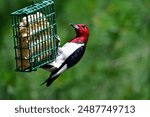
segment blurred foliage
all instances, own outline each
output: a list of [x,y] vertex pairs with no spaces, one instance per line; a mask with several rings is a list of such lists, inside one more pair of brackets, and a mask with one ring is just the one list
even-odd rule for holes
[[10,13],[21,8],[31,4],[31,0],[26,0],[22,1],[18,0],[0,0],[0,16],[1,20],[0,35],[1,35],[0,50],[0,99],[150,99],[150,1],[148,0],[84,0],[54,0],[55,2],[57,17],[57,23],[59,36],[61,37],[62,45],[67,41],[74,37],[75,33],[73,29],[67,24],[72,23],[84,23],[88,25],[90,29],[90,36],[85,55],[78,65],[62,74],[53,84],[53,85],[47,88],[39,85],[49,76],[49,72],[39,69],[35,72],[27,73],[23,73],[15,72],[15,62],[14,55]]

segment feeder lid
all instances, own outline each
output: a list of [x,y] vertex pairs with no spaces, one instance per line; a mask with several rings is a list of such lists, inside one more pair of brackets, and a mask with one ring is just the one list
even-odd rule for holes
[[10,14],[13,15],[25,15],[32,14],[32,13],[37,11],[44,7],[45,7],[54,3],[52,0],[45,0],[41,3],[34,3],[33,1],[33,4],[29,6],[16,11]]

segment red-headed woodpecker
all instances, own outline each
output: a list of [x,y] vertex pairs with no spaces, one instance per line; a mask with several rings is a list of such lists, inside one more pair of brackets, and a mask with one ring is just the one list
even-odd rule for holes
[[88,42],[89,32],[89,30],[87,26],[83,24],[71,24],[71,26],[75,28],[76,34],[76,35],[73,39],[66,43],[63,47],[59,47],[58,50],[58,54],[55,61],[42,67],[42,68],[51,70],[52,71],[50,76],[49,77],[43,84],[47,83],[46,84],[46,86],[50,86],[56,78],[58,78],[60,74],[64,72],[66,70],[73,66],[77,63],[79,62],[79,61],[82,57],[85,51],[87,42]]

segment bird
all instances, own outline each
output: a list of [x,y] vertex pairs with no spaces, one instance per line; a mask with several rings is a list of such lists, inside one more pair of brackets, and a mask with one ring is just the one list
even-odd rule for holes
[[[58,48],[58,53],[55,60],[51,63],[45,65],[40,68],[42,68],[51,71],[51,73],[48,79],[40,85],[46,84],[47,87],[51,85],[60,75],[68,69],[72,67],[79,62],[82,57],[84,54],[88,40],[90,32],[89,33],[89,28],[84,24],[71,24],[73,23],[69,24],[75,29],[76,35],[76,36],[69,41],[63,46]],[[60,40],[59,38],[58,40]]]

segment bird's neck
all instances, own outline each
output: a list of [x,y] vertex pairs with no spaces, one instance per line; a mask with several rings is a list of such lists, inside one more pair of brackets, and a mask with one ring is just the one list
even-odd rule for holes
[[88,42],[88,37],[82,36],[77,36],[74,38],[69,42],[78,43],[84,43],[86,46],[87,40]]

